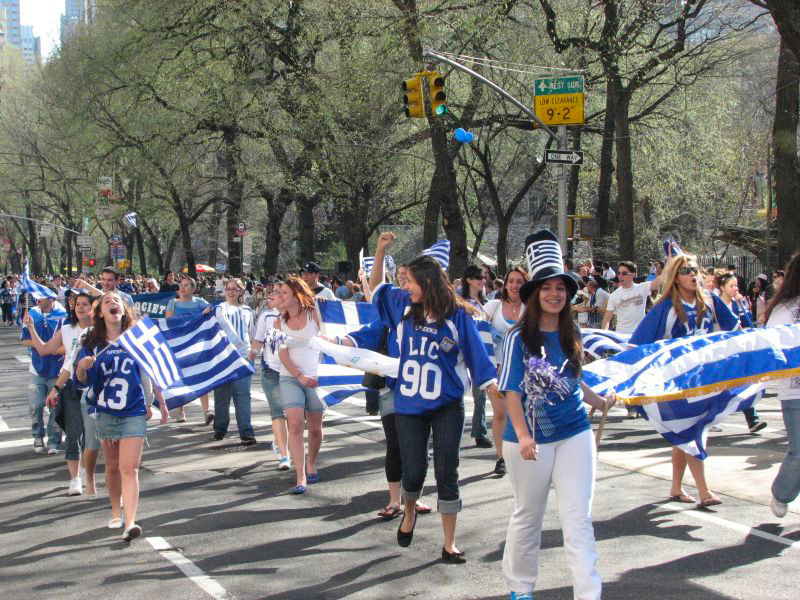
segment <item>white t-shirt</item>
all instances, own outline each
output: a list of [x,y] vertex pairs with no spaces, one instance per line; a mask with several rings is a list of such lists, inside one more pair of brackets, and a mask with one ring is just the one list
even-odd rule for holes
[[624,333],[633,333],[645,315],[646,303],[651,291],[651,282],[643,282],[626,289],[620,286],[609,296],[607,308],[615,313],[617,321],[616,331]]
[[[308,310],[306,326],[299,330],[292,329],[281,319],[281,330],[287,337],[283,344],[288,350],[289,356],[301,374],[315,378],[319,363],[319,352],[310,346],[310,340],[319,333],[319,328],[312,313]],[[287,368],[281,363],[280,376],[293,377]]]
[[[502,365],[502,349],[506,333],[517,323],[515,322],[509,322],[503,315],[502,299],[495,299],[488,302],[482,307],[488,320],[492,327],[492,336],[495,348],[495,361],[498,366]],[[518,318],[521,318],[526,307],[522,303]]]
[[609,280],[613,279],[616,275],[616,274],[612,267],[610,267],[604,272],[603,277],[608,280]]
[[78,325],[70,325],[65,323],[61,328],[62,336],[62,343],[65,350],[64,363],[63,361],[62,370],[67,371],[72,377],[73,373],[73,362],[79,350],[79,345],[81,338],[88,328],[82,328]]
[[336,301],[337,299],[333,291],[332,291],[327,287],[319,283],[319,285],[322,289],[315,293],[315,298],[318,298],[324,300],[332,301]]
[[277,310],[268,308],[259,315],[255,332],[254,339],[264,344],[262,355],[264,363],[271,369],[275,371],[280,371],[281,367],[281,362],[277,354],[271,351],[269,344],[265,342],[268,330],[273,329],[275,320],[280,316]]
[[[774,326],[800,323],[800,299],[794,299],[776,306],[771,313],[767,326]],[[778,400],[800,400],[800,376],[795,376],[783,379],[777,381]]]

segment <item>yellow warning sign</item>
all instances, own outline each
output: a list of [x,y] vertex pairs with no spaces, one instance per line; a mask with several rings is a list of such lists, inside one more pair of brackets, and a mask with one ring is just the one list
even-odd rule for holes
[[572,93],[570,94],[559,94],[535,95],[535,115],[547,125],[580,125],[584,123],[584,93]]

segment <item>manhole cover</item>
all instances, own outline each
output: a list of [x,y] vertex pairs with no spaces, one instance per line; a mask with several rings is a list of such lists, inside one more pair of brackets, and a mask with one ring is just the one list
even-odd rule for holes
[[240,443],[223,444],[221,445],[211,447],[212,450],[232,452],[257,451],[271,450],[273,446],[272,442],[257,442],[255,445],[245,446]]

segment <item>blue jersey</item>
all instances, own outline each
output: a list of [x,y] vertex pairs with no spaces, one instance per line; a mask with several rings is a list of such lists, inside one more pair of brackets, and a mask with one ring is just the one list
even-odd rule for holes
[[731,310],[738,319],[742,328],[751,328],[755,327],[750,311],[740,302],[734,300],[731,305]]
[[[42,342],[48,342],[60,328],[67,313],[57,304],[50,313],[43,314],[38,306],[30,308],[29,313],[34,323],[34,327]],[[30,373],[47,378],[57,377],[63,365],[64,356],[59,354],[40,355],[34,347],[29,348],[31,357],[31,364]],[[20,340],[30,340],[31,336],[27,327],[23,327]]]
[[631,336],[630,344],[639,345],[650,343],[655,341],[673,339],[695,335],[702,335],[718,330],[730,331],[739,327],[739,320],[717,295],[711,295],[705,298],[706,302],[705,313],[698,317],[695,305],[688,304],[684,301],[683,306],[687,319],[686,324],[680,320],[672,304],[671,298],[667,297],[659,301],[645,317]]
[[207,301],[202,298],[193,295],[192,300],[188,302],[175,299],[171,299],[166,306],[165,312],[173,312],[172,318],[191,316],[203,311],[209,305]]
[[[543,344],[543,355],[550,364],[561,370],[561,374],[566,380],[569,393],[562,395],[550,391],[546,403],[544,397],[536,398],[534,403],[535,417],[535,442],[540,443],[553,442],[571,437],[590,428],[590,424],[583,403],[583,392],[580,386],[580,378],[571,367],[565,365],[567,358],[561,346],[559,332],[541,332]],[[523,407],[527,399],[523,385],[525,362],[530,355],[520,334],[520,330],[516,328],[508,332],[504,343],[503,362],[501,369],[499,387],[501,391],[512,391],[520,394]],[[510,418],[508,419],[503,436],[504,441],[518,443],[518,439]]]
[[[350,339],[355,347],[378,351],[383,338],[384,330],[388,330],[386,344],[387,356],[394,358],[399,358],[399,347],[397,341],[396,329],[387,326],[383,320],[377,320],[368,324],[356,331],[349,333],[346,337]],[[393,389],[396,381],[394,378],[386,377],[386,385],[389,389]]]
[[[219,320],[221,325],[231,341],[236,347],[242,357],[247,358],[250,348],[250,334],[254,324],[252,309],[246,305],[232,305],[226,302],[224,302],[216,306],[217,317],[223,316]],[[225,328],[230,326],[230,331]]]
[[468,369],[475,384],[483,388],[495,380],[495,368],[488,356],[483,342],[478,333],[474,319],[459,307],[440,325],[434,322],[417,325],[407,314],[411,301],[409,293],[391,285],[383,284],[375,290],[372,300],[384,322],[395,331],[399,352],[399,375],[394,387],[396,412],[400,414],[421,414],[461,400],[469,386]]
[[[115,345],[103,351],[87,374],[87,381],[84,385],[76,379],[78,386],[88,388],[87,404],[96,405],[99,412],[104,412],[118,416],[134,416],[146,414],[145,395],[139,368],[128,352],[121,346]],[[82,348],[78,359],[95,354]]]

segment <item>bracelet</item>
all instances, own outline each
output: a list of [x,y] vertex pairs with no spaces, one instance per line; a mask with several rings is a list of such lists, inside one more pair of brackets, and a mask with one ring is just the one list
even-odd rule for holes
[[62,387],[57,384],[54,384],[53,387],[55,389],[59,392],[62,391]]

